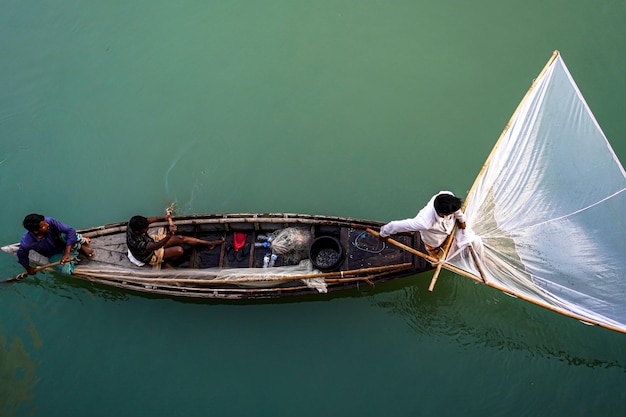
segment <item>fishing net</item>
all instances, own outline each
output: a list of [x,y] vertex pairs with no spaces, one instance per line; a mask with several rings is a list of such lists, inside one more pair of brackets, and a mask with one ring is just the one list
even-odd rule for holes
[[281,229],[276,231],[271,234],[268,240],[270,243],[270,248],[273,254],[281,256],[284,264],[295,264],[309,257],[308,253],[310,245],[313,239],[313,235],[310,230],[303,228],[290,227],[290,228]]
[[[488,283],[537,304],[586,321],[626,332],[626,243],[623,226],[626,222],[626,175],[624,170],[561,58],[557,56],[538,79],[512,118],[510,126],[499,141],[474,185],[466,210],[467,222],[482,241],[481,262]],[[455,256],[447,262],[477,276],[479,272],[471,258],[465,253]]]
[[327,293],[327,286],[323,278],[318,277],[302,279],[296,277],[319,273],[321,272],[313,268],[310,260],[304,260],[295,265],[267,268],[241,268],[223,269],[218,272],[216,279],[219,280],[231,281],[239,286],[252,287],[267,287],[278,286],[290,281],[288,278],[301,281],[306,284],[309,288],[313,288],[322,293]]
[[[102,279],[110,279],[114,281],[145,282],[147,286],[158,285],[164,282],[168,284],[194,285],[210,287],[214,283],[217,287],[229,284],[250,288],[269,288],[281,286],[290,286],[304,284],[308,287],[316,290],[321,293],[327,293],[327,286],[324,278],[314,276],[321,273],[315,268],[307,258],[295,265],[282,266],[269,268],[231,268],[221,269],[217,268],[195,269],[167,269],[137,268],[133,270],[132,277],[121,278],[128,274],[128,267],[122,267],[114,265],[101,265],[96,269],[86,266],[77,265],[76,272],[95,274]],[[193,282],[200,279],[201,283]],[[189,284],[185,284],[188,279]]]

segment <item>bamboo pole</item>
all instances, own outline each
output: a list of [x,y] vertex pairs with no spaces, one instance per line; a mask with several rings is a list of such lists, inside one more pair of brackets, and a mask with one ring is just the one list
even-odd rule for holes
[[[227,280],[187,280],[165,279],[155,279],[121,278],[106,274],[91,274],[87,276],[76,275],[76,277],[83,278],[92,281],[96,281],[105,284],[123,284],[130,283],[138,285],[142,285],[159,284],[159,287],[166,288],[171,288],[179,290],[208,291],[225,291],[230,289],[225,287],[219,288],[215,288],[211,285],[231,285],[235,286],[243,284],[256,284],[297,281],[305,280],[311,278],[305,278],[277,277],[272,279],[260,280],[231,281]],[[373,275],[361,276],[342,278],[323,278],[327,284],[336,284],[349,283],[359,281],[364,281],[370,285],[375,285],[371,280],[379,275]],[[205,284],[208,286],[189,286],[185,287],[179,286],[179,284]],[[241,291],[246,292],[253,290],[253,288],[245,288]],[[290,289],[293,287],[279,287],[283,289]],[[167,284],[173,284],[177,286],[171,286]],[[266,288],[272,289],[277,287]]]
[[[375,221],[326,216],[282,217],[256,217],[253,215],[244,215],[248,217],[227,217],[207,218],[188,216],[172,216],[178,226],[193,225],[223,225],[225,228],[232,224],[240,223],[243,224],[275,224],[296,225],[300,224],[305,225],[323,225],[341,227],[349,227],[357,229],[380,226],[382,223]],[[121,222],[108,225],[79,230],[79,232],[88,237],[99,237],[126,231],[126,223]],[[155,222],[150,227],[161,227],[167,224],[164,222]]]
[[490,281],[487,285],[492,288],[496,289],[514,297],[515,297],[546,309],[580,321],[589,325],[594,325],[622,333],[626,333],[626,328],[599,322],[577,314],[553,306],[546,303],[540,302],[530,297],[524,295],[511,292],[511,290],[496,283]]
[[224,287],[216,289],[209,288],[161,285],[157,288],[151,288],[135,283],[137,285],[131,285],[118,281],[111,281],[104,279],[100,279],[96,277],[78,277],[85,280],[103,285],[126,289],[142,291],[143,292],[198,298],[234,298],[243,299],[247,297],[229,297],[217,296],[226,293],[241,293],[245,294],[250,293],[294,292],[300,290],[311,289],[305,285],[283,287],[246,288],[238,288],[234,286],[229,288]]
[[144,283],[175,283],[198,284],[210,285],[221,284],[235,285],[245,283],[254,283],[273,282],[292,281],[316,278],[332,279],[336,282],[348,282],[360,279],[370,279],[369,275],[362,277],[357,277],[358,274],[371,274],[382,273],[397,270],[405,270],[413,268],[412,263],[404,263],[388,266],[367,268],[337,272],[323,273],[317,273],[293,276],[271,277],[256,279],[227,280],[209,279],[196,279],[192,278],[188,279],[141,277],[124,277],[102,270],[85,269],[75,270],[76,276],[95,277],[111,280]]
[[[531,85],[513,113],[487,158],[468,193],[464,202],[462,210],[465,211],[467,205],[474,193],[478,185],[478,184],[495,153],[499,147],[504,137],[510,128],[517,115],[530,94],[534,89],[538,81],[545,73],[553,62],[559,55],[559,51],[555,50],[546,64],[537,77],[533,81]],[[453,240],[454,235],[456,231],[456,224],[443,246],[444,254],[444,258],[446,257]],[[429,291],[432,291],[436,282],[441,269],[441,264],[438,264],[434,273],[429,287]],[[480,266],[476,263],[477,269],[482,272]],[[472,255],[475,261],[476,262],[475,252]]]
[[496,151],[499,147],[504,137],[510,128],[517,115],[530,94],[534,89],[539,81],[543,76],[559,54],[559,50],[555,50],[550,58],[538,75],[533,81],[531,85],[518,105],[504,128],[495,144],[478,174],[465,200],[465,207],[471,198],[479,182]]
[[[454,227],[444,242],[442,247],[443,255],[442,259],[445,259],[449,251],[449,249],[453,241],[455,232],[457,227],[456,222]],[[442,263],[437,263],[437,264],[429,285],[428,290],[432,292],[439,275],[442,267]]]
[[[35,267],[35,273],[57,266],[62,264],[60,260],[55,262]],[[12,278],[2,281],[0,281],[0,283],[6,283],[15,282],[24,279],[29,275],[28,272],[24,272]],[[77,261],[77,257],[75,257],[70,259],[70,262],[74,262]]]
[[[162,284],[154,288],[145,285],[150,283],[147,279],[140,282],[134,282],[130,285],[124,281],[112,281],[93,276],[75,276],[79,278],[104,285],[109,285],[125,289],[137,290],[144,292],[164,294],[176,296],[180,296],[202,298],[237,298],[242,299],[248,297],[233,297],[222,294],[233,293],[241,294],[256,293],[295,292],[305,290],[311,290],[311,288],[305,285],[282,287],[243,288],[234,286],[230,287],[214,288],[183,286],[179,284],[173,285]],[[370,275],[363,277],[348,278],[338,279],[325,279],[326,282],[332,284],[343,284],[352,282],[363,281],[371,285],[375,285],[369,280],[377,277],[378,275]],[[407,263],[408,269],[412,267],[411,263]]]
[[469,251],[476,266],[479,272],[481,278],[484,283],[487,284],[487,281],[486,276],[479,261],[478,257],[472,245],[472,243],[470,243],[468,247]]
[[[384,240],[413,254],[434,263],[440,262],[436,258],[421,252],[413,248],[395,240],[391,238],[380,238]],[[443,267],[459,275],[461,275],[479,282],[483,282],[481,278],[459,268],[444,262],[439,264]],[[371,229],[366,229],[367,232],[375,236],[380,237],[379,233]]]
[[427,260],[434,264],[438,262],[438,260],[430,255],[426,254],[393,239],[388,237],[386,238],[381,237],[379,232],[367,227],[366,232],[374,236],[384,240],[396,246],[408,251],[417,256]]
[[[354,224],[363,228],[368,225],[376,226],[381,223],[377,221],[345,217],[318,215],[292,214],[290,213],[264,213],[260,214],[248,213],[234,213],[230,214],[207,214],[185,215],[172,215],[173,219],[184,224],[220,224],[243,223],[300,223],[311,224],[344,225]],[[121,228],[125,229],[127,222],[118,222],[105,225],[80,229],[81,233],[104,231]]]
[[[29,275],[28,272],[23,272],[14,277],[7,279],[3,281],[0,281],[0,283],[7,283],[16,282],[26,278]],[[61,260],[56,262],[50,263],[45,265],[36,267],[35,269],[35,273],[44,270],[61,264]]]

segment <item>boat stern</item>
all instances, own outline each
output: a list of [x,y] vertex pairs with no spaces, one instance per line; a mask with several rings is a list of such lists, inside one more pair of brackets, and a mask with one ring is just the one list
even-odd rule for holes
[[8,246],[2,246],[0,249],[1,251],[6,253],[12,255],[16,256],[19,246],[19,244],[15,243],[17,244],[6,245]]

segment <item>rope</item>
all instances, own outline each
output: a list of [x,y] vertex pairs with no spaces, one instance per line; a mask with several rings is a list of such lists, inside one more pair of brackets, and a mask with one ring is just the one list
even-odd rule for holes
[[385,250],[387,246],[385,242],[382,242],[382,248],[379,250],[373,250],[369,248],[362,247],[360,246],[358,241],[368,234],[367,232],[363,232],[356,236],[356,237],[353,242],[353,246],[359,250],[369,253],[376,254],[378,254]]

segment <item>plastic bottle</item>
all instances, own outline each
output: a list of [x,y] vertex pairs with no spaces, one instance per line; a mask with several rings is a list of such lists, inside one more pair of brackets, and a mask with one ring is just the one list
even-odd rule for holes
[[272,267],[273,267],[277,258],[277,256],[276,254],[272,254],[270,258],[269,265],[267,266]]
[[263,268],[267,268],[269,265],[270,260],[271,258],[269,253],[268,253],[264,256],[263,261]]

